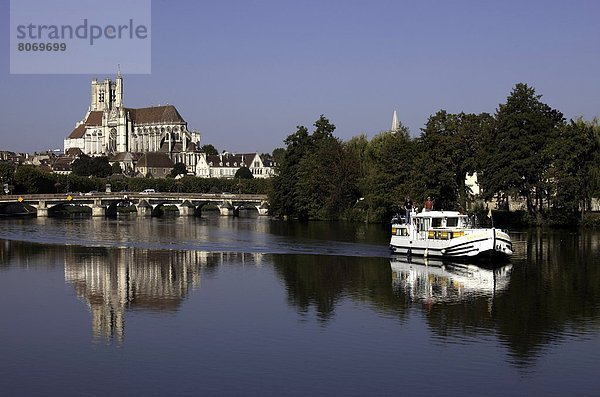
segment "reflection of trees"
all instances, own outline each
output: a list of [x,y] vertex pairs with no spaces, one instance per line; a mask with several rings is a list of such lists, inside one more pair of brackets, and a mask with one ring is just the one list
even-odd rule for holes
[[[529,365],[549,343],[562,340],[568,332],[578,334],[600,330],[600,241],[598,232],[580,234],[561,231],[534,231],[523,235],[525,240],[515,241],[518,251],[513,258],[510,279],[501,290],[497,289],[492,293],[467,293],[452,281],[433,276],[432,292],[442,293],[448,298],[435,300],[415,299],[415,292],[398,287],[399,278],[393,275],[388,258],[369,258],[309,255],[269,255],[277,274],[286,285],[288,302],[304,315],[313,309],[321,320],[327,321],[334,316],[336,307],[343,301],[353,300],[367,303],[386,316],[407,317],[410,305],[420,308],[432,332],[443,337],[477,336],[483,333],[496,335],[510,350],[510,356],[516,365]],[[122,338],[124,313],[128,310],[172,311],[177,309],[192,287],[199,285],[199,266],[205,275],[225,263],[260,263],[261,254],[209,253],[193,251],[152,251],[140,249],[112,249],[33,244],[0,240],[0,264],[18,266],[64,266],[66,278],[93,313],[96,336]]]
[[509,289],[497,302],[496,320],[500,336],[505,340],[513,352],[517,365],[527,365],[530,359],[546,345],[556,339],[562,339],[564,334],[576,329],[578,333],[600,328],[600,263],[597,258],[599,253],[598,233],[587,233],[583,235],[564,231],[552,232],[543,232],[539,230],[528,234],[526,260],[520,260],[515,266]]
[[5,240],[0,240],[0,269],[11,264],[27,267],[32,265],[52,268],[57,266],[61,266],[64,256],[64,247],[60,246],[50,246],[46,249],[32,249],[32,247],[36,247],[37,245],[29,243],[17,241]]
[[390,276],[389,263],[386,258],[366,258],[310,255],[274,255],[273,259],[277,273],[285,282],[288,295],[288,302],[299,309],[300,313],[305,314],[309,312],[310,308],[314,307],[319,318],[325,321],[331,318],[339,301],[346,297],[358,300],[371,302],[378,310],[405,316],[405,305],[396,299],[389,284]]
[[[431,330],[442,337],[448,336],[461,337],[479,335],[483,332],[496,334],[509,348],[513,363],[518,366],[529,366],[545,346],[558,340],[563,340],[565,335],[574,330],[578,333],[600,329],[600,263],[597,259],[600,247],[598,235],[594,233],[579,234],[554,231],[528,233],[522,252],[518,252],[513,261],[510,281],[501,292],[496,289],[495,293],[465,294],[457,294],[456,284],[443,286],[444,280],[431,275],[431,291],[441,292],[446,287],[444,294],[460,298],[438,302],[425,299],[419,300]],[[410,291],[399,289],[399,297],[404,300],[412,300]]]

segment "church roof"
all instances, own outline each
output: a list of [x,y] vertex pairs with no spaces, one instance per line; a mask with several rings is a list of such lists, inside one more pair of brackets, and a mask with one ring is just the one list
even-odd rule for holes
[[143,167],[166,168],[174,168],[174,163],[166,154],[158,152],[147,152],[142,155],[139,159],[137,163],[137,167]]
[[60,156],[62,157],[57,157],[53,164],[52,165],[52,169],[55,171],[70,171],[73,160],[74,159],[69,156]]
[[109,163],[112,162],[121,162],[128,161],[132,162],[136,160],[138,156],[133,153],[129,152],[118,152],[109,158]]
[[137,124],[146,124],[170,122],[177,123],[186,123],[173,104],[172,105],[157,106],[142,108],[126,108],[126,111],[128,111],[133,122]]
[[86,131],[85,125],[84,124],[80,124],[72,131],[68,137],[69,139],[73,139],[82,138],[84,135]]
[[219,155],[206,155],[206,162],[212,167],[218,168],[221,167],[229,168],[234,167],[243,167],[241,166],[249,167],[253,164],[250,163],[255,159],[256,153],[247,153],[239,154],[227,153],[223,153]]
[[84,153],[83,152],[80,148],[79,148],[75,147],[73,148],[69,148],[66,152],[67,155],[72,157],[76,157]]
[[103,111],[91,111],[86,120],[85,123],[86,126],[100,126],[102,125],[103,115]]
[[103,111],[90,111],[85,121],[85,122],[76,127],[67,138],[72,139],[82,138],[86,131],[86,126],[101,126],[103,118]]
[[[185,121],[173,105],[166,105],[162,106],[155,106],[143,108],[125,108],[129,115],[133,123],[138,124],[185,123]],[[67,139],[75,139],[82,138],[85,134],[87,126],[102,126],[104,111],[90,111],[85,121],[74,129],[69,135]]]

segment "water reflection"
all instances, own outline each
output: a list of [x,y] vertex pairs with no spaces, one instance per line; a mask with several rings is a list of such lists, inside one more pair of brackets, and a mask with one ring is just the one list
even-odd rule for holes
[[510,280],[512,265],[508,265],[492,267],[484,267],[471,264],[448,262],[438,260],[419,258],[408,258],[404,256],[395,256],[390,259],[392,274],[392,283],[395,290],[402,290],[410,301],[424,301],[430,304],[445,302],[458,302],[476,296],[485,296],[493,299],[495,294],[507,288]]
[[73,286],[78,296],[88,305],[92,318],[93,337],[123,340],[125,325],[125,310],[130,309],[141,309],[167,311],[176,310],[191,288],[199,287],[200,277],[198,265],[200,257],[198,252],[155,251],[128,249],[104,250],[73,250],[66,251],[64,265],[66,282]]
[[123,342],[125,334],[125,315],[127,311],[134,310],[169,312],[177,311],[192,289],[199,288],[201,279],[201,273],[209,274],[219,266],[228,263],[247,263],[260,266],[264,255],[257,253],[218,252],[167,250],[150,250],[146,249],[40,245],[16,241],[2,240],[0,246],[0,265],[12,264],[24,267],[37,266],[53,268],[64,265],[64,281],[73,287],[78,297],[88,306],[92,319],[92,330],[94,339]]
[[[600,328],[600,234],[596,232],[581,233],[568,231],[534,230],[512,235],[516,253],[510,265],[491,269],[447,263],[407,263],[398,258],[356,256],[361,244],[346,249],[345,241],[326,240],[327,223],[320,224],[314,234],[305,230],[302,225],[278,223],[274,226],[246,221],[215,219],[199,223],[178,235],[178,221],[127,222],[123,223],[98,222],[93,231],[104,233],[95,238],[107,247],[111,234],[120,236],[118,241],[141,240],[136,234],[153,238],[147,245],[179,247],[177,239],[199,240],[212,250],[183,249],[149,249],[143,247],[104,248],[51,244],[37,244],[0,240],[0,268],[8,272],[9,266],[63,268],[66,282],[89,308],[92,318],[93,335],[99,339],[122,341],[125,336],[125,319],[127,311],[134,310],[171,313],[179,310],[194,288],[199,288],[203,279],[227,263],[265,264],[267,271],[249,285],[250,291],[283,287],[287,303],[304,321],[311,322],[313,313],[321,326],[329,327],[343,306],[358,317],[361,310],[376,314],[381,320],[376,324],[394,328],[391,332],[401,332],[404,325],[423,321],[433,339],[439,344],[452,344],[492,335],[508,352],[510,364],[521,367],[530,366],[549,347],[577,338],[597,335]],[[317,240],[323,246],[333,246],[345,255],[330,255],[326,249],[318,249],[319,254],[297,254],[293,249],[298,241]],[[62,223],[51,229],[67,236],[79,236],[88,225]],[[264,243],[268,252],[287,251],[283,254],[223,252],[223,244],[236,245],[240,252]],[[21,226],[22,233],[45,234],[46,227],[28,223]],[[301,243],[303,251],[314,248],[314,243]],[[210,293],[229,293],[234,301],[238,296],[236,291]],[[11,226],[5,229],[14,234],[17,227]]]
[[97,339],[101,339],[122,341],[124,337],[125,321],[125,311],[130,310],[148,310],[165,312],[176,311],[191,290],[200,287],[201,269],[211,269],[228,262],[261,264],[262,254],[189,251],[160,251],[140,249],[115,249],[105,250],[73,249],[66,252],[65,259],[65,281],[73,286],[78,296],[88,304],[92,317],[93,336]]
[[314,311],[318,320],[324,324],[334,318],[337,306],[348,299],[359,301],[372,306],[381,312],[402,318],[405,314],[405,305],[397,301],[390,287],[390,269],[385,258],[363,258],[322,255],[272,255],[273,261],[277,275],[281,278],[286,288],[288,304],[296,309],[305,318]]
[[172,249],[223,252],[231,252],[235,251],[286,254],[291,253],[366,256],[387,256],[388,230],[378,225],[370,225],[346,223],[312,222],[307,223],[283,222],[263,217],[247,217],[235,218],[209,214],[203,217],[150,218],[105,219],[101,218],[71,219],[43,218],[3,220],[0,230],[0,239],[24,241],[52,244],[66,244],[86,246],[113,246],[149,249]]

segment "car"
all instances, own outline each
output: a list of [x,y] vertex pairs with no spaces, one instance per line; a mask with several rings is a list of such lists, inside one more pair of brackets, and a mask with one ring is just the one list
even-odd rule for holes
[[156,193],[156,190],[154,189],[145,189],[140,193],[143,194],[151,194]]
[[94,195],[100,193],[96,190],[91,190],[93,191],[90,191],[84,194],[87,196],[89,196]]

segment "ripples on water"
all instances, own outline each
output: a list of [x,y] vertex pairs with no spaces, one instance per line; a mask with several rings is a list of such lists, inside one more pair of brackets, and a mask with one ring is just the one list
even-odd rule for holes
[[299,235],[296,231],[286,227],[285,223],[259,217],[238,218],[211,216],[202,218],[137,219],[137,218],[113,220],[103,219],[62,219],[42,218],[31,220],[23,220],[7,221],[0,224],[0,238],[22,241],[56,244],[123,247],[153,249],[173,249],[218,252],[249,252],[283,254],[308,254],[376,257],[384,257],[388,255],[386,230],[377,225],[364,225],[361,229],[371,229],[367,231],[341,225],[337,229],[338,233],[330,233],[325,222],[305,228],[317,238]]

